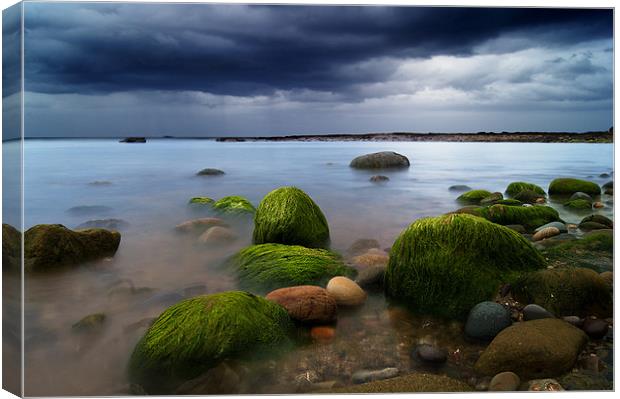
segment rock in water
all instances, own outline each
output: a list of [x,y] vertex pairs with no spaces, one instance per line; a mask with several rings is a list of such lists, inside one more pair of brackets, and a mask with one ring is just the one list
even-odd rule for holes
[[386,182],[390,180],[389,177],[381,175],[377,175],[373,176],[368,180],[374,183],[382,183]]
[[372,287],[382,288],[384,284],[384,278],[387,266],[371,266],[359,272],[355,281],[361,288],[374,288]]
[[102,313],[95,313],[97,314],[92,314],[85,317],[80,320],[74,324],[73,323],[72,329],[77,332],[84,333],[90,332],[94,332],[101,327],[104,323],[106,319],[106,315]]
[[559,178],[554,180],[550,183],[548,191],[550,195],[562,195],[569,196],[577,192],[582,192],[594,196],[600,195],[601,190],[598,184],[583,180],[571,178]]
[[219,226],[213,226],[207,230],[199,237],[199,241],[204,244],[211,245],[217,245],[230,243],[238,239],[238,237],[230,228]]
[[357,239],[347,250],[347,254],[350,256],[355,256],[360,255],[366,253],[369,249],[380,248],[380,244],[377,240],[373,239]]
[[380,152],[359,156],[352,160],[350,164],[350,167],[361,169],[376,169],[399,168],[405,168],[410,166],[409,160],[404,156],[394,152],[387,151],[383,152]]
[[330,323],[336,319],[337,309],[337,305],[335,299],[329,295],[327,291],[321,287],[305,285],[305,286],[288,287],[275,290],[266,295],[266,299],[270,300],[279,304],[285,308],[292,319],[304,323],[314,324],[319,323]]
[[596,272],[590,269],[583,268],[563,267],[563,268],[543,270],[525,275],[515,281],[512,285],[512,294],[514,298],[523,303],[532,303],[540,305],[557,316],[570,316],[575,315],[579,316],[596,315],[600,317],[609,317],[612,313],[612,298],[607,284]]
[[482,217],[494,223],[502,225],[511,225],[518,224],[524,226],[527,230],[531,230],[548,223],[560,220],[558,212],[550,206],[532,206],[528,207],[522,206],[511,206],[496,204],[489,207],[476,208],[469,213]]
[[592,214],[594,215],[587,216],[580,221],[579,227],[582,228],[582,225],[586,223],[591,222],[599,224],[604,226],[609,229],[613,229],[613,221],[610,219],[602,215],[596,214]]
[[384,251],[380,249],[374,248],[369,250],[364,254],[353,257],[352,262],[354,266],[361,268],[376,267],[381,266],[386,267],[389,260],[389,255]]
[[508,371],[509,372],[502,372],[494,376],[491,380],[489,386],[489,391],[517,391],[520,384],[520,380],[519,376],[512,372]]
[[534,232],[536,233],[548,227],[554,227],[558,229],[560,233],[567,233],[568,231],[566,224],[558,221],[559,222],[551,222],[541,226],[535,229]]
[[286,347],[289,340],[287,335],[293,326],[285,309],[278,304],[245,292],[224,292],[184,300],[167,309],[155,321],[135,347],[129,363],[129,378],[131,383],[140,384],[150,394],[163,394],[170,393],[183,382],[196,378],[209,369],[218,365],[223,359],[250,358],[274,349]]
[[485,206],[492,205],[504,199],[502,193],[496,192],[480,200],[480,205]]
[[525,321],[541,319],[550,318],[555,318],[555,316],[551,313],[542,307],[538,305],[534,304],[529,304],[523,308],[523,318]]
[[129,225],[129,223],[123,220],[119,219],[115,219],[102,219],[90,220],[79,225],[75,228],[78,229],[101,228],[109,230],[121,230],[127,228]]
[[196,173],[199,176],[220,176],[225,174],[225,172],[221,170],[213,168],[206,168]]
[[575,192],[570,196],[569,201],[578,200],[583,200],[587,201],[591,203],[593,202],[593,200],[591,196],[585,193],[581,192]]
[[392,367],[379,370],[361,370],[353,373],[352,378],[353,383],[358,384],[364,383],[372,381],[382,380],[395,377],[399,374],[399,369]]
[[21,233],[11,225],[3,223],[2,226],[2,267],[3,271],[9,270],[14,271],[19,271],[21,267]]
[[417,345],[414,351],[414,356],[422,361],[422,362],[433,365],[440,365],[446,362],[448,353],[445,349],[442,349],[432,345],[426,344]]
[[211,205],[215,202],[212,198],[203,196],[198,196],[200,197],[193,197],[189,200],[188,204],[193,205],[201,205],[199,206],[206,205]]
[[449,191],[460,192],[470,191],[472,190],[471,187],[470,187],[466,185],[453,185],[449,187]]
[[228,196],[224,197],[213,203],[213,208],[221,213],[231,215],[249,215],[254,214],[256,210],[254,207],[247,199],[240,196]]
[[329,343],[334,339],[336,332],[334,328],[330,326],[316,326],[311,328],[310,333],[311,338],[315,341],[321,343]]
[[560,230],[558,228],[551,226],[553,227],[547,227],[536,232],[533,236],[533,240],[536,241],[540,241],[549,238],[553,237],[560,234]]
[[120,243],[121,237],[120,233],[103,229],[90,229],[73,231],[60,224],[49,225],[41,224],[28,229],[24,236],[25,269],[30,272],[35,271],[46,271],[61,266],[73,265],[114,255]]
[[478,303],[470,312],[465,327],[465,332],[467,336],[475,339],[489,341],[493,339],[498,333],[512,324],[511,316],[509,310],[500,304],[489,301]]
[[330,240],[330,236],[327,221],[322,211],[306,193],[296,187],[283,187],[272,191],[263,198],[256,211],[253,238],[255,244],[273,243],[293,245],[300,245],[312,248],[328,248]]
[[208,218],[203,218],[186,221],[176,226],[175,229],[176,231],[184,233],[197,232],[203,232],[211,227],[216,226],[229,227],[222,219],[218,218],[210,217],[206,217]]
[[229,260],[229,265],[236,271],[240,286],[244,289],[261,293],[271,291],[280,288],[302,285],[321,285],[327,283],[333,276],[354,275],[355,270],[345,265],[337,254],[323,249],[316,249],[278,244],[261,244],[251,246],[242,250]]
[[515,274],[538,269],[546,266],[544,258],[530,243],[517,232],[474,216],[463,214],[451,214],[438,217],[420,219],[412,224],[400,234],[392,248],[385,278],[386,293],[389,297],[399,300],[419,311],[454,318],[465,318],[471,309],[477,304],[492,298],[501,284],[513,278]]
[[542,319],[517,323],[503,330],[488,346],[475,364],[474,368],[476,372],[485,375],[494,375],[506,370],[511,370],[523,378],[535,378],[560,375],[570,370],[575,363],[579,354],[587,341],[586,335],[579,329],[559,319]]
[[506,190],[506,194],[513,198],[522,192],[527,190],[537,194],[539,196],[545,196],[546,194],[544,190],[539,186],[535,184],[524,182],[513,182],[508,185]]
[[338,305],[351,306],[357,306],[363,304],[367,297],[366,292],[358,285],[353,281],[345,277],[339,276],[331,279],[328,283],[326,289],[329,294],[335,299]]
[[460,195],[457,199],[457,201],[466,204],[479,204],[484,199],[494,194],[486,190],[470,190]]
[[93,215],[97,214],[102,215],[107,214],[112,211],[112,208],[106,206],[96,205],[80,205],[82,206],[77,206],[67,209],[67,213],[75,215]]

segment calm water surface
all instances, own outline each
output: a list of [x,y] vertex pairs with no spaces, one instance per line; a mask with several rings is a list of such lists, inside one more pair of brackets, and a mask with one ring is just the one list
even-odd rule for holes
[[[405,143],[220,143],[204,140],[159,140],[140,144],[121,144],[113,140],[28,140],[25,144],[25,228],[41,223],[61,223],[72,228],[89,219],[118,218],[131,223],[123,232],[121,245],[115,258],[47,275],[29,276],[26,282],[26,395],[109,395],[127,393],[125,367],[133,347],[145,330],[143,324],[174,302],[200,292],[212,293],[236,288],[235,279],[217,268],[225,258],[251,242],[251,221],[234,226],[242,237],[232,245],[214,249],[201,247],[193,238],[174,234],[173,227],[180,222],[208,214],[186,206],[190,197],[202,195],[216,199],[228,195],[243,195],[256,205],[265,194],[279,186],[294,185],[306,191],[321,207],[329,222],[334,250],[342,252],[358,238],[374,238],[387,248],[403,228],[419,217],[438,215],[456,209],[455,194],[448,191],[450,185],[457,184],[503,192],[510,181],[525,180],[546,187],[554,177],[571,176],[606,183],[598,175],[613,170],[613,144]],[[404,372],[420,368],[408,357],[411,350],[420,340],[432,340],[451,350],[451,361],[444,372],[465,379],[469,365],[481,348],[463,341],[460,326],[388,307],[381,294],[374,294],[363,308],[341,314],[336,330],[336,339],[330,344],[305,344],[266,367],[248,368],[261,382],[253,392],[294,392],[294,377],[315,373],[317,381],[336,380],[346,384],[352,371],[396,366]],[[378,185],[368,182],[372,172],[355,171],[347,166],[352,158],[361,154],[391,149],[407,156],[411,162],[409,170],[382,172],[390,177],[389,183]],[[104,330],[94,338],[74,334],[70,326],[85,315],[101,311],[107,314]],[[83,215],[68,214],[69,207],[91,205],[110,207],[106,212]],[[223,169],[227,175],[220,177],[197,177],[196,172],[207,167]],[[582,216],[564,212],[558,204],[553,204],[567,222],[578,222]],[[599,212],[612,217],[611,205]],[[109,181],[109,185],[90,185],[95,181]]]

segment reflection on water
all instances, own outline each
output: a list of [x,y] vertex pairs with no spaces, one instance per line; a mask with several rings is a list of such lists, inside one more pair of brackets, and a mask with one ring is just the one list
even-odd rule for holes
[[[398,233],[416,218],[444,213],[456,208],[455,194],[448,191],[449,185],[460,184],[502,192],[510,181],[525,180],[545,186],[558,175],[588,178],[603,184],[598,174],[611,171],[613,146],[604,144],[357,143],[222,143],[194,140],[153,140],[145,144],[120,144],[112,140],[28,140],[25,145],[25,227],[41,223],[61,223],[72,228],[90,219],[117,218],[130,223],[123,228],[121,245],[115,257],[68,270],[28,276],[25,286],[26,395],[109,395],[127,393],[126,365],[132,349],[152,319],[168,306],[187,296],[236,289],[236,281],[220,266],[224,259],[251,242],[251,221],[233,221],[239,239],[227,246],[205,247],[192,235],[180,235],[172,228],[180,222],[209,214],[186,205],[190,197],[205,195],[216,199],[228,195],[244,195],[256,205],[266,193],[282,185],[295,185],[306,191],[322,208],[330,224],[333,249],[341,253],[358,238],[374,238],[388,248]],[[303,388],[302,380],[350,384],[351,374],[358,370],[396,367],[402,372],[421,369],[409,355],[417,343],[431,341],[449,349],[449,361],[441,372],[466,380],[480,347],[463,341],[461,326],[410,313],[387,305],[382,295],[375,292],[361,309],[340,312],[334,339],[327,344],[307,340],[276,361],[232,367],[243,368],[244,382],[255,381],[253,393],[294,392]],[[408,170],[382,173],[391,177],[389,183],[377,185],[367,181],[374,173],[351,170],[347,163],[358,154],[391,149],[408,156],[413,166]],[[103,330],[95,334],[75,333],[70,326],[87,314],[106,313]],[[220,177],[199,177],[194,174],[207,166],[222,169],[227,174]],[[66,211],[76,206],[95,206],[87,216]],[[561,211],[567,222],[579,222],[580,216]],[[613,209],[609,206],[597,212],[610,216]]]

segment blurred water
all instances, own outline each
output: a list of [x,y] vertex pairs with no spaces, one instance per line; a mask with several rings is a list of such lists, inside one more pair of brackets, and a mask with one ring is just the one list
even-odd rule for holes
[[[159,314],[166,306],[190,294],[184,289],[198,286],[207,293],[237,288],[233,278],[217,268],[224,258],[251,242],[251,221],[234,226],[241,238],[232,245],[215,249],[198,246],[194,238],[176,236],[171,228],[182,221],[202,215],[186,205],[190,197],[202,195],[216,199],[228,195],[243,195],[256,205],[265,194],[279,186],[294,185],[306,191],[321,207],[329,221],[333,250],[343,251],[358,238],[377,238],[387,248],[401,230],[417,218],[445,213],[458,207],[448,186],[457,184],[503,192],[510,181],[520,180],[536,183],[545,188],[554,177],[571,176],[605,183],[599,174],[613,171],[613,144],[416,143],[387,143],[349,142],[221,143],[204,140],[160,140],[139,144],[121,144],[114,140],[26,140],[24,150],[25,228],[41,223],[61,223],[72,228],[89,219],[119,218],[131,223],[123,232],[121,246],[113,259],[47,275],[28,276],[26,283],[26,395],[110,395],[126,392],[125,367],[132,349],[145,329],[131,324]],[[421,329],[428,321],[395,322],[385,308],[385,302],[380,295],[369,302],[373,305],[345,316],[341,325],[353,332],[362,331],[370,337],[388,334],[411,336],[429,334]],[[351,159],[362,154],[390,149],[409,157],[412,167],[403,171],[380,172],[390,177],[389,183],[378,185],[368,181],[373,172],[352,170],[348,165]],[[106,312],[105,330],[95,337],[82,337],[71,332],[71,325],[82,317],[93,312]],[[415,339],[389,338],[384,353],[406,353]],[[66,212],[69,208],[84,205],[106,206],[111,210],[100,214],[76,215]],[[456,345],[458,334],[446,334],[447,328],[437,328],[433,334],[446,345]],[[223,169],[227,174],[221,177],[198,177],[195,172],[207,167]],[[283,369],[295,373],[300,354],[285,358]],[[578,222],[583,215],[569,214],[556,205],[567,222]],[[416,322],[420,332],[398,331],[404,325],[412,329]],[[150,288],[139,293],[131,293],[131,286]],[[109,181],[109,185],[90,185],[95,181]],[[353,363],[352,368],[377,366]],[[611,215],[610,205],[599,212]],[[371,319],[372,327],[358,325]],[[260,392],[272,392],[267,385]]]

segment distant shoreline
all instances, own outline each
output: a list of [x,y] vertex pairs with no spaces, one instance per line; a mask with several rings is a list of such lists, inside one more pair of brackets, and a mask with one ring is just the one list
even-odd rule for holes
[[[599,132],[585,132],[581,133],[567,132],[503,132],[499,133],[489,132],[467,133],[420,133],[404,132],[382,133],[344,134],[314,134],[271,136],[190,137],[172,136],[145,136],[147,140],[163,139],[204,140],[214,140],[218,142],[285,142],[289,141],[304,142],[336,142],[340,141],[349,142],[491,142],[540,143],[613,143],[613,131],[601,131]],[[99,139],[121,139],[125,137],[32,137],[25,140]],[[3,141],[14,141],[12,139]]]

